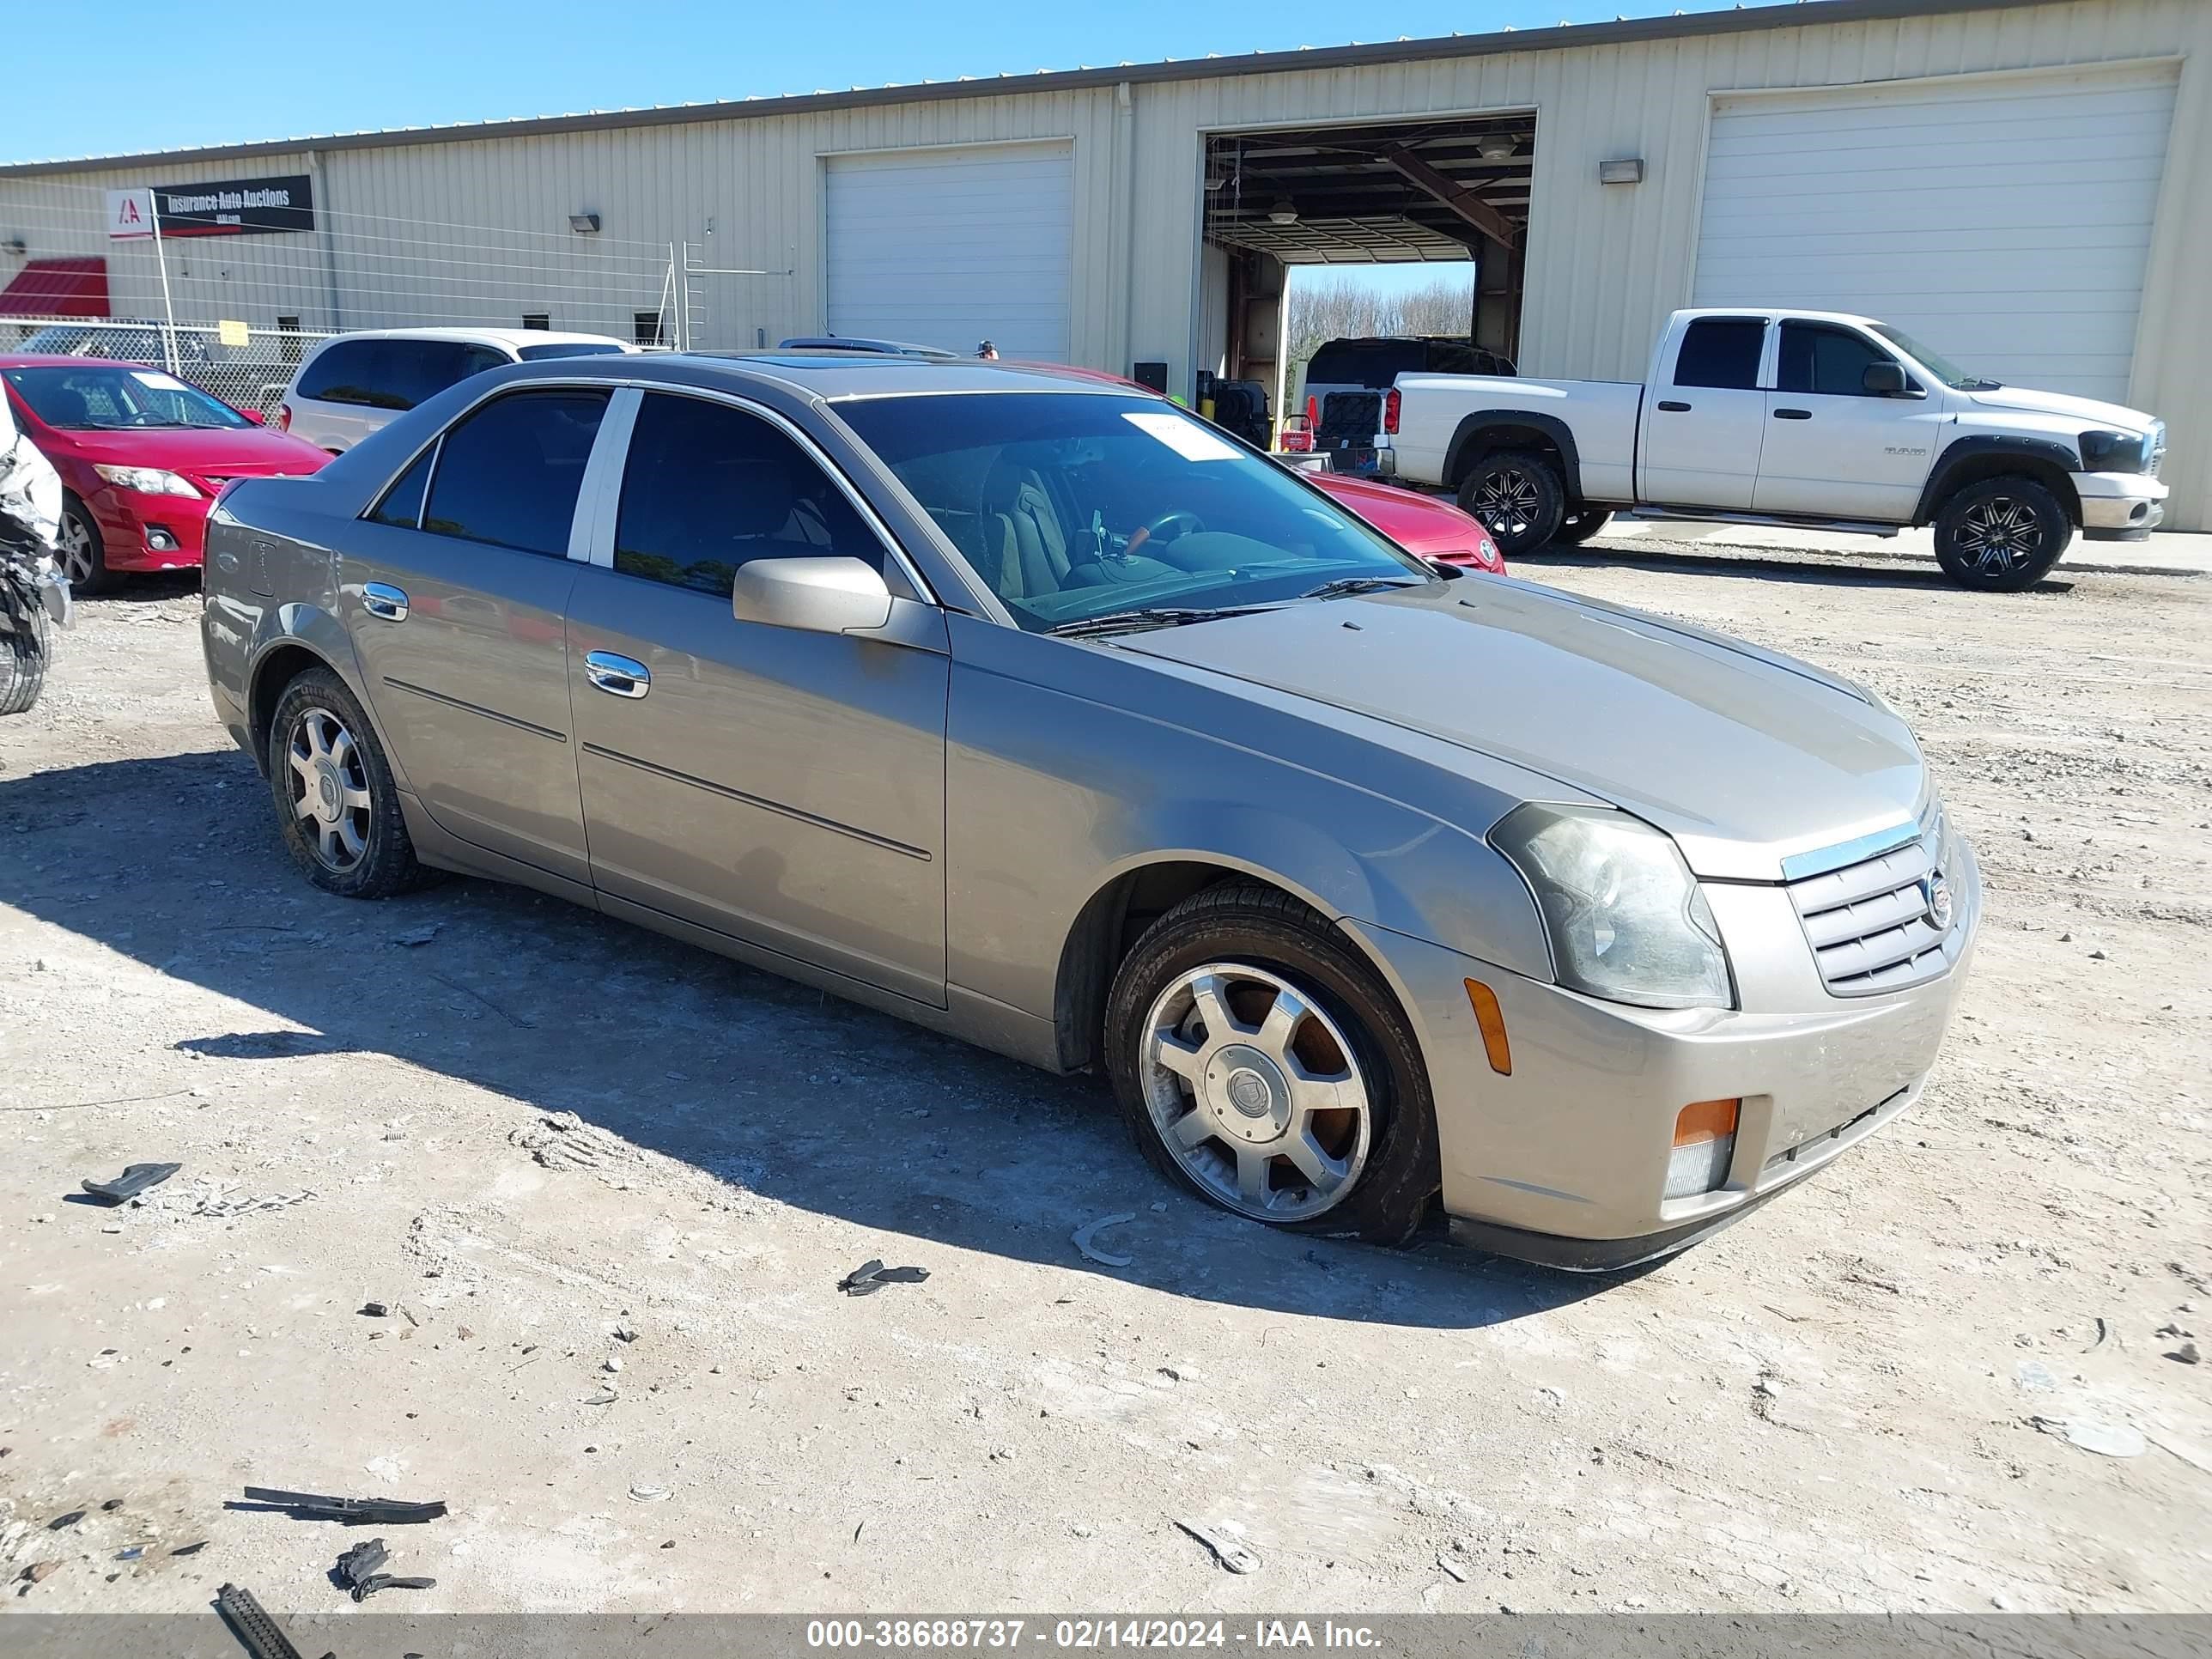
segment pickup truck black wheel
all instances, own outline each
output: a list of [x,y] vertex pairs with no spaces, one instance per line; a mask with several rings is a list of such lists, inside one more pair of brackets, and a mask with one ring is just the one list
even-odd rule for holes
[[269,740],[269,776],[282,837],[295,862],[313,885],[349,898],[380,899],[426,885],[430,877],[416,858],[399,806],[396,781],[366,714],[337,675],[319,667],[302,673],[286,687],[275,712]]
[[1435,1119],[1427,1071],[1410,1024],[1382,978],[1329,921],[1281,890],[1233,883],[1200,891],[1158,918],[1134,945],[1115,975],[1106,1012],[1103,1048],[1115,1096],[1142,1152],[1169,1178],[1228,1210],[1272,1224],[1388,1244],[1404,1243],[1419,1225],[1441,1182]]
[[1613,515],[1610,510],[1577,507],[1566,512],[1552,538],[1553,544],[1564,546],[1581,544],[1601,532],[1609,522]]
[[2073,527],[2066,512],[2048,488],[2026,477],[2002,476],[1972,483],[1951,495],[1940,509],[1934,526],[1936,550],[1942,567],[1954,580],[1968,588],[1992,592],[2017,592],[2034,585],[2055,565],[2072,539]]
[[1457,505],[1486,525],[1501,553],[1510,558],[1538,549],[1554,538],[1565,515],[1566,495],[1563,481],[1553,462],[1542,454],[1528,451],[1500,451],[1480,459],[1459,485]]

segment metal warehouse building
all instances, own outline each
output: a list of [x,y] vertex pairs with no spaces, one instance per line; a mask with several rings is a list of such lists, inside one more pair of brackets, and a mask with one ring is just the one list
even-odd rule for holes
[[[2168,419],[2173,526],[2204,529],[2212,457],[2212,6],[2201,0],[1822,0],[1705,15],[195,150],[0,169],[0,317],[54,310],[137,317],[185,319],[321,330],[475,319],[739,347],[799,334],[878,335],[1137,373],[1188,397],[1200,370],[1265,380],[1275,376],[1287,264],[1477,258],[1476,337],[1540,375],[1637,379],[1665,313],[1686,303],[1795,304],[1875,313],[1983,374],[2148,407]],[[171,221],[155,242],[126,222],[148,196]]]

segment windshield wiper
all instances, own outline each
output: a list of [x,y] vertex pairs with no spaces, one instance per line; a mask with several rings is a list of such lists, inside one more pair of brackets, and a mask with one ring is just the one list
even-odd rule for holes
[[1143,607],[1112,611],[1063,623],[1045,631],[1055,636],[1073,637],[1167,627],[1243,614],[1269,607],[1246,605],[1221,607]]
[[1327,599],[1426,584],[1421,579],[1408,575],[1397,577],[1361,576],[1335,579],[1297,596],[1304,599]]

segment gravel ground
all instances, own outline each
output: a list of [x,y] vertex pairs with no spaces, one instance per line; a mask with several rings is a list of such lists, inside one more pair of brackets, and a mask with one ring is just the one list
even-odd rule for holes
[[[433,1590],[388,1592],[376,1609],[1343,1609],[2208,1610],[2212,1600],[2212,1368],[2178,1357],[2212,1346],[2212,582],[2087,574],[2020,598],[1969,596],[1914,572],[1674,559],[1650,544],[1528,562],[1523,574],[1741,633],[1872,684],[1916,722],[1989,879],[1989,917],[1960,1023],[1918,1110],[1787,1199],[1654,1273],[1571,1279],[1436,1248],[1401,1255],[1267,1233],[1175,1194],[1147,1173],[1094,1079],[1048,1078],[548,899],[468,881],[373,908],[316,895],[285,864],[263,786],[210,719],[188,589],[149,586],[84,608],[40,706],[0,727],[0,1562],[12,1610],[192,1610],[234,1579],[280,1613],[349,1607],[325,1575],[359,1533],[229,1506],[245,1484],[447,1501],[447,1519],[378,1532]],[[185,1166],[140,1208],[70,1202],[80,1179],[155,1158]],[[928,1279],[850,1299],[836,1281],[867,1257],[927,1267]],[[1126,1269],[1085,1261],[1070,1233],[1115,1212]],[[2069,1443],[2062,1425],[2117,1429],[2118,1457]],[[1232,1574],[1179,1521],[1258,1562]]]

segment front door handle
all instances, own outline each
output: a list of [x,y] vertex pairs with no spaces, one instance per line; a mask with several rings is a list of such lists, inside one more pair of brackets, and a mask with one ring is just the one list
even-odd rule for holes
[[1784,407],[1773,410],[1773,418],[1780,420],[1808,420],[1812,418],[1812,411],[1805,409]]
[[645,697],[650,690],[651,674],[643,664],[618,653],[592,650],[585,658],[585,669],[587,677],[597,688],[616,696],[634,699]]
[[1673,400],[1662,400],[1657,403],[1656,407],[1659,410],[1666,412],[1688,412],[1692,406],[1688,403]]
[[409,596],[404,590],[384,583],[369,582],[363,585],[362,601],[365,608],[373,615],[383,619],[398,622],[405,620],[409,613]]

